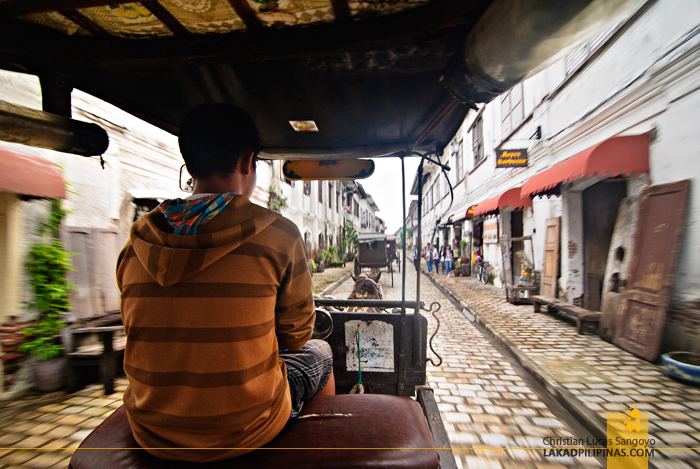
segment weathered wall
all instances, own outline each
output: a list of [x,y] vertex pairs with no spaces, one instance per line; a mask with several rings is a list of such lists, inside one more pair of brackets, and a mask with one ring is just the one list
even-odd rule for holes
[[562,189],[561,250],[561,275],[559,289],[560,297],[569,302],[576,302],[584,294],[584,254],[583,231],[583,214],[582,193]]

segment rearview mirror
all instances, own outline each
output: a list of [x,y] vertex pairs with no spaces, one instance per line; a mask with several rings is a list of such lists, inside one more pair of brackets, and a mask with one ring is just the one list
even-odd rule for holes
[[375,167],[374,161],[366,159],[349,159],[347,160],[304,160],[286,161],[283,166],[283,172],[285,177],[290,180],[351,180],[367,178],[373,174]]

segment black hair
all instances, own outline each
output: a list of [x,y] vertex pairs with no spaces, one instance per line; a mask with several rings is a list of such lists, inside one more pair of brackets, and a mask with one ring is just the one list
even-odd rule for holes
[[180,126],[179,141],[179,147],[189,173],[195,178],[206,178],[216,175],[229,175],[235,172],[238,164],[239,157],[243,154],[252,152],[256,161],[260,148],[260,140],[258,130],[250,115],[244,110],[236,105],[225,103],[207,103],[196,106],[190,110]]

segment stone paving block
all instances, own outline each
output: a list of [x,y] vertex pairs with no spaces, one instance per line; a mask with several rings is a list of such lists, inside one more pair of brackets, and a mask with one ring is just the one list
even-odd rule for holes
[[655,436],[662,440],[664,442],[670,445],[689,446],[699,446],[697,440],[689,435],[684,433],[674,432],[658,432]]
[[41,412],[48,413],[52,413],[57,412],[63,409],[68,406],[65,404],[50,404],[39,408],[38,411]]
[[74,405],[66,407],[58,412],[60,414],[74,414],[79,413],[84,411],[89,407],[85,406]]
[[15,464],[17,465],[22,464],[31,459],[38,456],[40,453],[30,450],[15,450],[1,458],[0,459],[0,464]]
[[35,435],[24,439],[14,444],[14,447],[21,448],[38,448],[44,445],[50,441],[50,439],[43,436]]
[[445,412],[443,416],[447,422],[456,423],[456,422],[463,423],[471,423],[472,419],[469,414],[463,413],[449,412]]
[[438,403],[440,404],[437,404],[439,412],[451,412],[455,411],[455,406],[451,404],[445,403]]
[[485,433],[478,436],[485,445],[493,447],[507,447],[513,445],[513,440],[502,434],[497,434],[493,433],[489,434]]
[[78,427],[83,428],[94,429],[104,421],[104,418],[97,417],[93,417],[78,424]]
[[672,421],[657,420],[654,423],[666,431],[671,432],[692,432],[696,431],[694,428],[684,423]]
[[682,461],[674,460],[660,460],[654,459],[653,464],[656,468],[661,469],[692,469],[692,466]]
[[84,440],[90,433],[91,431],[90,429],[87,429],[83,430],[79,430],[75,432],[68,436],[68,438],[73,440],[76,441],[80,441]]
[[63,404],[72,405],[82,405],[92,400],[91,398],[78,396],[75,396],[63,401]]
[[473,421],[477,423],[501,423],[501,419],[497,416],[493,415],[479,414],[474,414],[471,416]]
[[46,434],[58,426],[54,424],[43,423],[30,428],[24,433],[31,435],[39,435]]
[[56,464],[65,459],[65,455],[52,453],[46,453],[38,456],[24,463],[27,466],[34,469],[41,469],[53,467]]
[[466,469],[501,469],[503,467],[499,461],[479,456],[465,456],[463,459],[463,467]]
[[682,421],[693,420],[690,416],[683,412],[677,411],[659,411],[655,413],[660,417],[666,420],[675,421]]
[[75,429],[73,427],[65,425],[58,425],[44,435],[47,437],[52,438],[62,438],[74,433]]
[[17,442],[22,440],[26,437],[24,434],[16,433],[7,433],[0,436],[0,447],[11,447]]
[[449,435],[451,443],[458,446],[465,445],[470,445],[479,444],[480,442],[478,438],[475,434],[471,433],[461,432],[456,432]]
[[61,415],[51,422],[58,424],[63,425],[76,425],[86,420],[88,417],[83,415],[75,414],[70,414],[66,415]]

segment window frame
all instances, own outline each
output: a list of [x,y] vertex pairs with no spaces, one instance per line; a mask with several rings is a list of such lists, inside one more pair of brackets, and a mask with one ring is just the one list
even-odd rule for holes
[[480,163],[486,159],[484,148],[483,125],[483,118],[482,114],[479,114],[476,119],[472,128],[472,148],[474,160],[474,167],[478,166]]

